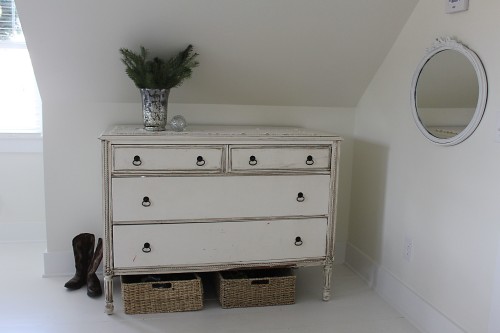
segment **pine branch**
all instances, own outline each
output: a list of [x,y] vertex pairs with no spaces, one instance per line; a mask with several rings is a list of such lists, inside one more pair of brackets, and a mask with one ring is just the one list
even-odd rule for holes
[[147,71],[146,59],[148,54],[148,50],[141,46],[141,51],[139,55],[127,49],[123,48],[119,49],[122,55],[122,61],[126,67],[126,73],[132,80],[138,88],[144,88],[147,83],[146,75]]

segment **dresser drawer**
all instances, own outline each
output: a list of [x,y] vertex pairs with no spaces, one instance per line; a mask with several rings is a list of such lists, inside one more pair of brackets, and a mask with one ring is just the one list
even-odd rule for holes
[[326,240],[327,218],[312,219],[230,222],[198,223],[131,225],[113,226],[113,234],[114,264],[116,268],[183,265],[213,264],[234,262],[260,262],[281,261],[291,259],[316,258],[326,257]]
[[287,216],[326,215],[329,211],[330,175],[325,175],[269,175],[265,176],[218,176],[198,177],[194,176],[114,178],[112,182],[112,198],[113,222],[125,221],[195,219]]
[[320,169],[329,170],[331,165],[331,150],[330,146],[305,146],[301,145],[295,146],[282,146],[230,146],[230,169],[234,171],[263,170],[318,170]]
[[113,171],[118,172],[122,171],[127,172],[136,171],[140,172],[149,171],[165,171],[188,172],[205,172],[209,171],[216,172],[221,172],[223,163],[223,146],[187,146],[155,145],[144,146],[142,145],[113,145]]

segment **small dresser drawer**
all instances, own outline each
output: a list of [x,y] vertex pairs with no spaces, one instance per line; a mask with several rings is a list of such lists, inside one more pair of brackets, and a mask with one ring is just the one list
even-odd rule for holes
[[113,171],[118,172],[133,172],[162,171],[185,172],[221,172],[223,163],[223,146],[186,146],[164,145],[113,145]]
[[265,170],[329,170],[331,166],[331,150],[330,146],[282,146],[230,146],[230,171]]
[[258,221],[168,224],[130,225],[113,226],[114,248],[114,264],[116,268],[170,266],[226,263],[233,262],[260,262],[296,259],[319,258],[326,256],[326,240],[327,222],[326,218],[309,219]]
[[330,201],[329,193],[330,189],[330,175],[264,175],[262,176],[215,176],[201,177],[197,176],[161,177],[128,177],[112,179],[113,197],[112,202],[114,222],[129,221],[177,220],[262,217],[269,216],[291,216],[324,215],[328,214]]

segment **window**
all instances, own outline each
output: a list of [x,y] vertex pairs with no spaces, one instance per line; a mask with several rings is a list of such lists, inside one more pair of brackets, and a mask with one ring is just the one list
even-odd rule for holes
[[0,0],[0,133],[41,133],[42,129],[41,122],[41,101],[32,67],[30,58],[19,19],[14,0]]

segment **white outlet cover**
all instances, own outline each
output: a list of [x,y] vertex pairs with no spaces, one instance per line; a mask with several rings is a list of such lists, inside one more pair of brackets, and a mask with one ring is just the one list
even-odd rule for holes
[[452,13],[460,12],[468,10],[469,2],[469,0],[444,0],[446,1],[446,5],[445,12],[449,14]]
[[407,261],[411,261],[413,256],[413,241],[410,237],[406,236],[404,239],[403,258]]

